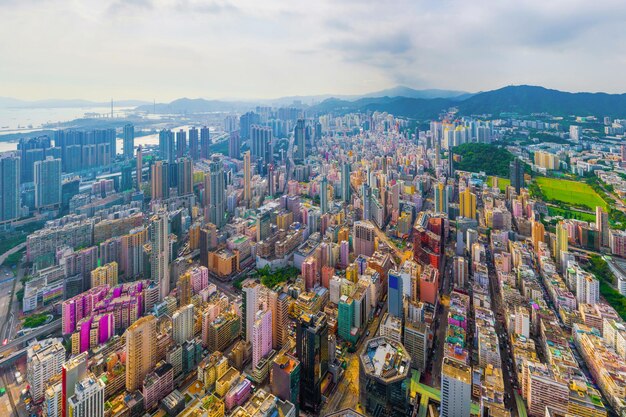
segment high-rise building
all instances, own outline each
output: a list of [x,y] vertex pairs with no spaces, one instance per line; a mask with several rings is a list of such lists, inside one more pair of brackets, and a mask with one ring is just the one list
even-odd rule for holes
[[244,153],[244,201],[249,204],[251,197],[251,155],[249,150]]
[[351,170],[349,162],[344,162],[342,166],[342,200],[347,204],[351,203],[351,191],[350,174]]
[[198,129],[195,127],[191,127],[188,132],[189,136],[189,155],[192,161],[198,160],[200,155]]
[[510,183],[515,190],[518,195],[524,186],[524,165],[519,158],[515,158],[510,164],[509,170]]
[[175,146],[174,133],[168,129],[164,129],[159,132],[159,154],[161,158],[165,161],[172,163],[174,162],[176,158]]
[[92,288],[103,285],[108,285],[112,288],[118,284],[118,266],[117,262],[111,262],[104,265],[100,266],[95,269],[91,271],[91,286]]
[[328,182],[326,176],[324,176],[321,181],[320,184],[320,208],[321,214],[323,214],[327,213],[328,209]]
[[459,194],[459,202],[460,216],[472,219],[476,219],[476,194],[472,193],[468,186],[464,191]]
[[225,182],[223,168],[223,163],[219,154],[212,155],[209,167],[208,181],[205,176],[205,183],[208,183],[207,205],[208,216],[207,220],[211,223],[216,225],[217,228],[221,228],[225,223],[226,219],[225,218],[226,213],[225,206]]
[[53,208],[59,207],[61,203],[61,160],[49,157],[44,160],[35,162],[34,167],[35,197],[35,207],[38,209]]
[[160,301],[169,294],[170,290],[169,251],[170,253],[169,234],[169,223],[168,214],[166,210],[161,210],[151,218],[150,223],[151,255],[151,272],[152,280],[159,285],[159,289]]
[[255,369],[261,360],[263,358],[272,350],[272,311],[268,309],[266,310],[258,310],[255,316],[255,320],[252,327],[252,369]]
[[241,159],[241,140],[239,131],[232,131],[229,135],[229,157],[236,159]]
[[539,243],[544,242],[545,240],[545,228],[543,224],[539,221],[533,220],[531,226],[531,238],[533,243],[533,247],[536,252],[539,247]]
[[256,312],[258,311],[261,304],[261,292],[262,290],[260,284],[254,281],[246,281],[242,286],[243,301],[242,306],[243,311],[242,314],[242,334],[247,342],[251,342],[253,337],[252,328],[253,330],[253,325],[256,319]]
[[466,417],[470,415],[471,397],[471,367],[448,357],[444,357],[441,374],[441,417]]
[[176,158],[180,158],[188,154],[187,143],[187,133],[182,129],[180,129],[176,134]]
[[304,119],[299,119],[296,124],[294,131],[294,143],[296,150],[294,156],[296,160],[302,161],[306,159],[306,127]]
[[77,383],[82,380],[87,376],[87,366],[88,352],[84,352],[74,356],[63,364],[62,369],[62,384],[61,417],[67,417],[67,400],[74,395]]
[[576,142],[580,141],[581,137],[582,139],[582,134],[581,127],[576,125],[570,125],[569,131],[570,139]]
[[136,190],[139,191],[141,190],[141,185],[143,181],[143,156],[142,147],[143,146],[139,145],[136,154]]
[[406,414],[408,406],[408,381],[411,359],[407,351],[402,344],[387,337],[378,337],[369,340],[364,346],[359,356],[359,385],[360,401],[369,415],[376,415],[382,417],[390,417]]
[[371,256],[375,250],[375,228],[372,223],[365,221],[358,221],[354,223],[353,242],[354,252],[356,256],[360,255]]
[[596,209],[596,227],[600,235],[600,240],[601,246],[607,247],[609,244],[609,222],[608,213],[601,208],[603,207],[597,206]]
[[[202,273],[196,268],[193,269],[197,272],[194,276],[195,280],[192,284],[192,276],[190,272],[187,272],[179,276],[176,284],[177,288],[177,293],[179,301],[179,305],[184,306],[191,304],[192,289],[193,290],[197,289],[196,293],[207,286],[202,286]],[[207,279],[208,281],[208,271],[205,267],[201,267],[206,271]]]
[[30,385],[30,391],[32,398],[35,403],[39,403],[44,399],[44,395],[47,382],[53,377],[61,374],[66,352],[61,339],[51,338],[29,345],[27,349],[27,379]]
[[272,158],[272,131],[271,127],[255,125],[250,128],[251,155],[254,161],[262,160],[264,164],[270,163]]
[[188,195],[193,193],[193,167],[192,160],[186,157],[182,157],[177,162],[177,168],[178,172],[177,179],[177,188],[179,196]]
[[126,124],[123,129],[123,155],[125,159],[132,159],[134,152],[134,140],[135,136],[134,127],[132,124]]
[[442,182],[440,182],[435,185],[434,190],[434,196],[435,212],[440,213],[448,213],[449,202],[450,198],[448,191],[448,187]]
[[68,415],[71,417],[103,417],[105,405],[105,385],[103,381],[93,375],[89,375],[76,383],[74,395],[68,398]]
[[160,200],[169,198],[170,182],[170,172],[169,163],[164,161],[156,161],[151,167],[151,196],[152,200]]
[[261,123],[260,115],[256,113],[252,112],[247,112],[240,117],[240,129],[239,129],[241,140],[249,140],[251,133],[251,128],[253,125],[257,125]]
[[139,319],[126,329],[125,336],[126,344],[125,349],[126,361],[125,365],[126,377],[126,389],[131,392],[140,388],[146,375],[154,368],[156,361],[157,320],[155,316],[149,315]]
[[564,222],[559,222],[556,226],[556,242],[555,259],[560,266],[561,258],[561,253],[569,251],[568,250],[569,239],[568,230],[563,223]]
[[200,159],[209,159],[210,155],[210,147],[211,141],[210,136],[210,132],[209,127],[205,126],[200,129]]
[[[272,393],[277,397],[284,401],[288,401],[295,405],[297,410],[299,409],[300,377],[301,367],[300,363],[297,359],[285,352],[282,352],[274,358],[270,374],[270,384]],[[298,415],[298,410],[295,414]]]
[[328,348],[328,328],[326,314],[319,312],[314,315],[305,313],[299,317],[296,327],[296,349],[297,357],[301,364],[300,403],[302,409],[314,412],[318,412],[320,408],[322,399],[321,392],[321,384],[328,370],[329,353]]
[[427,360],[429,352],[429,327],[426,323],[418,321],[414,321],[406,319],[404,329],[403,343],[411,358],[411,368],[423,371],[426,369]]
[[351,333],[354,326],[354,300],[344,294],[339,299],[337,310],[337,335],[346,342],[352,343],[356,341],[356,334],[354,337]]
[[401,319],[403,318],[403,281],[400,275],[394,271],[390,271],[388,274],[388,312],[393,315]]
[[183,343],[192,339],[194,335],[194,324],[195,320],[194,311],[194,304],[188,304],[178,309],[172,316],[172,337],[175,343],[182,345]]
[[14,220],[20,217],[20,163],[20,158],[13,155],[0,157],[0,223]]

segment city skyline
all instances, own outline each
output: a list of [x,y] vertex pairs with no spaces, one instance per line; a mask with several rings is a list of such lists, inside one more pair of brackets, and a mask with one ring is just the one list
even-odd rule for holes
[[[31,7],[31,2],[3,2],[0,7],[7,22],[0,31],[5,38],[20,39],[20,49],[10,42],[0,46],[0,53],[13,58],[0,68],[0,88],[4,95],[28,100],[52,98],[101,100],[112,96],[165,102],[182,96],[232,99],[269,98],[294,95],[359,94],[405,84],[414,88],[441,88],[477,92],[514,84],[540,85],[567,91],[626,92],[626,82],[612,69],[624,63],[619,33],[626,9],[614,0],[591,5],[578,1],[526,2],[514,5],[498,2],[476,5],[455,1],[431,3],[396,2],[392,5],[346,1],[337,4],[317,1],[314,5],[300,3],[233,1],[208,2],[143,0],[130,2],[100,2],[86,6],[60,1]],[[576,72],[563,74],[575,62]]]

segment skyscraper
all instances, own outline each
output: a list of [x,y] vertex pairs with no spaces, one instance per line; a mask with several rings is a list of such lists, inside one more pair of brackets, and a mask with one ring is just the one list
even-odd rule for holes
[[472,219],[476,219],[476,194],[472,193],[469,187],[466,187],[464,191],[459,194],[459,202],[460,216]]
[[67,417],[67,401],[74,395],[77,383],[85,378],[87,374],[87,366],[88,352],[84,352],[75,356],[74,356],[63,364],[62,369],[62,401],[61,406],[62,412],[60,417]]
[[466,417],[470,415],[471,395],[471,368],[463,363],[454,360],[446,357],[443,360],[441,376],[441,417]]
[[351,202],[351,191],[350,174],[351,170],[349,162],[344,162],[342,166],[342,199],[345,203],[350,204]]
[[524,168],[523,163],[518,159],[520,158],[515,158],[510,164],[510,180],[511,186],[515,188],[517,194],[519,194],[522,187],[524,187]]
[[251,128],[253,125],[257,125],[261,122],[260,115],[256,113],[252,112],[247,112],[240,117],[240,136],[242,140],[246,140],[250,138]]
[[134,126],[131,124],[126,124],[123,129],[123,153],[124,159],[132,159],[134,151],[134,137],[135,139]]
[[255,369],[258,364],[261,360],[264,357],[269,353],[272,348],[272,311],[268,309],[266,310],[258,310],[256,313],[255,319],[252,330],[252,347],[253,351],[252,364],[252,369]]
[[145,377],[154,367],[156,363],[156,350],[157,320],[155,316],[149,315],[139,319],[126,329],[125,336],[126,344],[125,348],[126,360],[125,366],[126,376],[126,389],[131,392],[141,387]]
[[296,124],[296,126],[294,129],[294,143],[296,150],[294,155],[294,159],[302,161],[306,158],[306,128],[304,119],[299,119]]
[[210,136],[210,132],[209,127],[205,126],[200,129],[200,159],[209,159],[210,155],[210,143],[211,145]]
[[246,151],[244,154],[244,201],[249,204],[251,197],[251,163],[250,159],[251,159],[250,151]]
[[99,378],[97,378],[93,375],[89,375],[76,383],[74,393],[68,400],[68,415],[72,417],[103,417],[105,406],[105,383]]
[[162,161],[156,161],[151,167],[151,194],[152,200],[169,199],[170,180],[169,176],[170,172],[169,163]]
[[403,318],[403,281],[400,275],[393,271],[389,271],[388,278],[388,309],[389,313],[401,319]]
[[180,158],[184,156],[188,153],[187,150],[187,136],[186,132],[182,129],[180,129],[176,134],[176,158]]
[[143,158],[142,147],[143,146],[139,145],[137,150],[136,157],[136,190],[139,191],[141,190],[141,186],[143,178],[142,179],[143,173]]
[[442,213],[448,213],[449,201],[448,189],[443,182],[440,182],[435,185],[434,190],[434,196],[435,212]]
[[61,160],[49,157],[44,160],[35,162],[34,169],[35,195],[35,207],[38,209],[59,207],[61,203]]
[[200,155],[199,142],[198,129],[195,127],[193,127],[188,130],[189,136],[189,155],[193,161],[198,160]]
[[192,339],[194,335],[194,324],[195,320],[194,311],[194,304],[189,304],[180,308],[172,314],[172,337],[175,343],[181,345],[185,342]]
[[262,160],[264,164],[270,163],[272,154],[271,146],[272,138],[272,131],[271,127],[255,125],[251,127],[250,132],[251,154],[254,161]]
[[161,210],[150,219],[151,256],[151,270],[152,280],[159,285],[160,301],[169,294],[170,290],[169,252],[170,248],[169,241],[169,227],[168,214],[166,210]]
[[355,256],[361,255],[370,256],[375,252],[375,228],[370,222],[364,221],[358,221],[354,223],[353,242]]
[[243,300],[242,309],[243,309],[242,316],[242,331],[244,339],[248,342],[251,342],[253,337],[253,325],[256,319],[256,313],[259,309],[260,304],[261,288],[260,284],[254,281],[246,281],[242,287]]
[[193,193],[193,168],[192,161],[186,157],[178,159],[177,166],[178,173],[177,178],[177,188],[179,196],[191,194]]
[[324,176],[321,181],[320,184],[320,205],[321,209],[320,210],[322,214],[325,214],[328,210],[328,182],[326,176]]
[[239,131],[232,131],[229,135],[229,157],[236,159],[241,159],[241,141]]
[[172,131],[168,129],[164,129],[159,132],[159,154],[162,159],[169,162],[174,162],[175,158],[175,146],[174,135]]
[[597,206],[596,209],[596,227],[600,235],[600,240],[601,246],[605,246],[605,247],[609,245],[609,224],[608,213],[601,208],[603,207]]
[[211,157],[211,161],[209,166],[208,181],[209,188],[207,198],[208,208],[208,221],[220,228],[225,224],[225,184],[223,168],[223,163],[220,155],[215,154]]
[[568,230],[562,222],[559,222],[556,226],[556,243],[555,258],[558,265],[562,264],[561,263],[561,253],[568,251]]
[[318,412],[321,404],[321,384],[328,370],[329,351],[328,350],[328,333],[327,318],[324,313],[319,312],[315,315],[304,313],[299,319],[296,326],[296,349],[297,357],[301,364],[300,400],[302,409],[314,412]]
[[53,377],[60,374],[65,358],[65,349],[62,344],[62,339],[53,338],[47,339],[28,346],[27,353],[27,379],[31,387],[30,391],[33,401],[37,403],[43,399],[47,382]]
[[3,222],[14,220],[20,217],[20,158],[13,155],[0,157],[0,223]]

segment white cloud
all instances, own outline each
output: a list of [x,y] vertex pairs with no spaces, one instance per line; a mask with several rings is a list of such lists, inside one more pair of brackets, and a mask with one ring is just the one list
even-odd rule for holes
[[24,98],[76,97],[102,100],[110,97],[167,100],[179,97],[243,98],[326,93],[349,94],[378,90],[398,84],[475,91],[496,88],[510,84],[535,84],[572,91],[626,91],[626,80],[622,75],[626,53],[623,32],[626,4],[617,0],[589,2],[581,0],[478,1],[456,0],[339,1],[217,0],[148,0],[82,1],[0,0],[0,37],[0,95]]

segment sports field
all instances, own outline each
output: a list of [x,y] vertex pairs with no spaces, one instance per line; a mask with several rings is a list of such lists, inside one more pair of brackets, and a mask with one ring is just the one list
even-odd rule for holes
[[585,206],[591,210],[595,210],[595,206],[601,206],[606,210],[608,207],[606,202],[586,183],[545,177],[539,177],[535,180],[541,189],[547,200],[556,200],[568,204]]
[[[506,191],[506,186],[507,188],[510,184],[510,180],[507,178],[498,177],[498,187],[502,192]],[[489,176],[488,178],[487,176],[487,186],[492,187],[494,177],[493,176]]]

